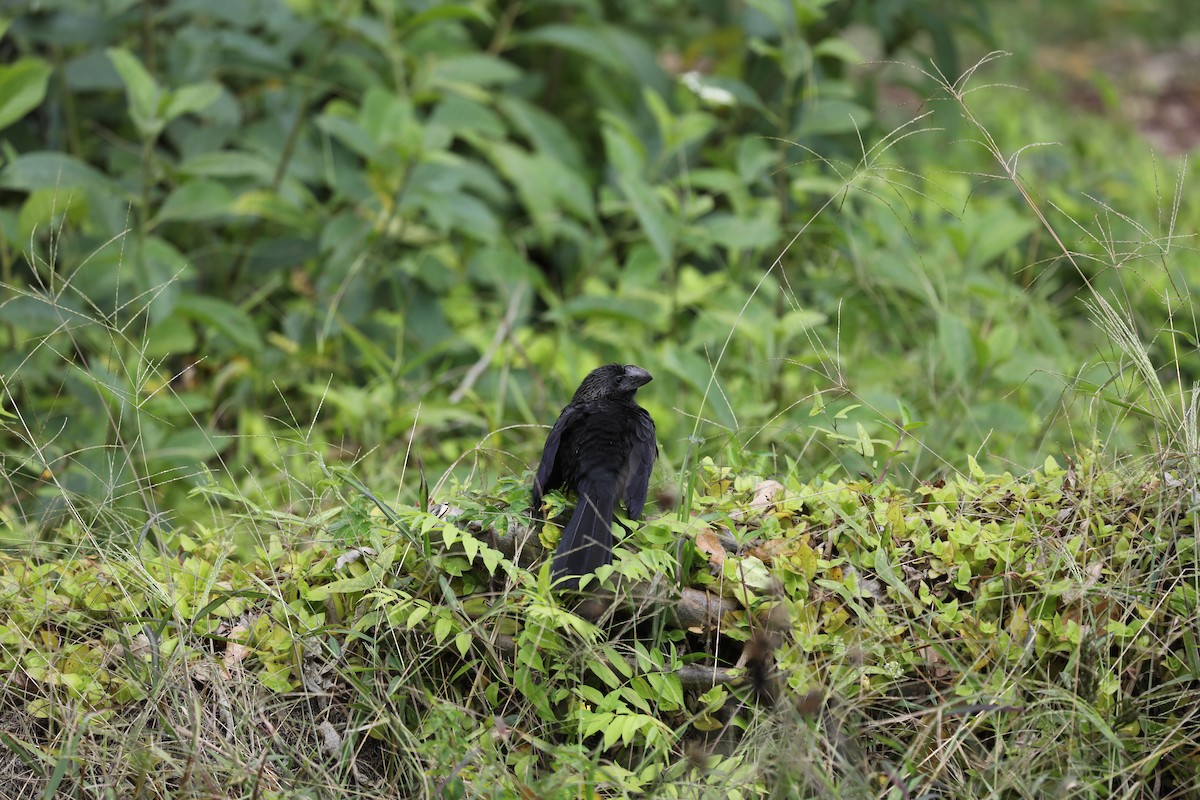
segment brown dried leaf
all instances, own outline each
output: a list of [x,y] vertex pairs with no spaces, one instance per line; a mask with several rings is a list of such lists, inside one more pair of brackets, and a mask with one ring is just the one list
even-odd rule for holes
[[746,520],[759,518],[768,514],[774,504],[776,497],[783,493],[784,488],[782,484],[773,480],[765,480],[756,485],[754,496],[747,508],[734,510],[730,515],[734,520]]
[[242,638],[249,632],[247,626],[240,624],[232,629],[228,635],[230,640],[226,644],[225,652],[222,658],[223,664],[226,669],[231,669],[253,652],[250,647],[232,640]]
[[726,556],[726,551],[717,535],[710,529],[706,528],[696,533],[695,543],[698,550],[705,555],[709,563],[719,566],[724,564]]
[[765,562],[770,563],[777,557],[781,555],[785,555],[795,546],[795,542],[785,538],[776,538],[762,541],[754,546],[748,549],[747,554],[754,556]]
[[750,504],[750,509],[762,513],[768,511],[775,501],[775,498],[784,491],[784,486],[779,482],[772,480],[766,480],[759,483],[755,488],[755,494]]

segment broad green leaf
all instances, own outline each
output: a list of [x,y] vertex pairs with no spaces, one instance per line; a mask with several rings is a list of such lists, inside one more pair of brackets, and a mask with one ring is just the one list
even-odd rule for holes
[[871,122],[873,115],[868,109],[851,101],[839,99],[816,99],[804,105],[800,118],[792,137],[797,140],[817,136],[847,134],[862,130]]
[[1022,242],[1036,226],[1035,220],[1014,210],[1008,206],[998,206],[982,214],[964,214],[963,225],[969,236],[969,244],[965,260],[965,266],[972,269],[977,269],[991,262]]
[[618,184],[630,203],[642,229],[665,265],[674,261],[674,246],[676,225],[674,219],[670,217],[661,198],[657,196],[653,188],[644,181],[628,175],[623,175],[618,178]]
[[56,152],[35,152],[19,156],[8,164],[0,174],[0,185],[5,188],[32,191],[45,188],[56,188],[64,190],[75,188],[87,189],[110,195],[122,195],[116,185],[106,176],[87,164],[67,154]]
[[402,36],[430,23],[444,22],[450,20],[470,20],[476,22],[485,27],[489,28],[495,24],[494,18],[488,11],[473,4],[457,3],[436,3],[426,10],[414,15],[403,22],[399,31]]
[[258,681],[265,687],[278,693],[290,691],[294,685],[291,676],[291,665],[285,661],[265,658],[260,655],[261,670],[257,674]]
[[[140,252],[136,250],[133,255],[141,276],[142,286],[153,289],[149,305],[150,320],[154,322],[162,322],[169,318],[175,319],[173,312],[178,299],[186,290],[183,282],[194,273],[194,269],[186,257],[171,243],[157,236],[146,236],[142,242]],[[153,336],[147,338],[155,345],[159,344]]]
[[863,54],[851,43],[842,37],[830,37],[818,43],[813,49],[814,55],[837,58],[851,65],[857,65],[863,63]]
[[737,174],[743,183],[750,184],[759,179],[768,175],[773,170],[778,159],[777,149],[765,139],[747,137],[737,144]]
[[225,185],[216,181],[201,179],[187,182],[171,192],[163,203],[155,217],[155,223],[174,220],[206,220],[228,215],[234,213],[234,197]]
[[62,69],[62,77],[65,88],[73,92],[110,91],[118,91],[123,89],[124,85],[111,60],[102,49],[92,49],[66,61]]
[[434,64],[431,77],[435,84],[467,84],[481,86],[492,86],[514,82],[522,77],[522,71],[510,62],[485,53],[474,53],[455,57],[440,59]]
[[602,31],[576,25],[550,24],[513,37],[514,46],[539,45],[557,47],[580,54],[610,69],[629,74],[629,65],[620,56],[611,38]]
[[668,214],[663,202],[643,176],[645,169],[645,152],[625,121],[609,113],[605,118],[602,135],[608,160],[618,174],[617,183],[632,209],[643,231],[663,263],[669,263],[673,260],[676,229],[675,220]]
[[496,287],[513,287],[536,280],[537,267],[510,245],[478,252],[467,265],[469,278],[480,283]]
[[323,132],[364,158],[372,160],[378,156],[379,147],[370,134],[356,121],[337,114],[326,113],[316,117],[316,126]]
[[427,122],[429,126],[442,126],[455,136],[463,137],[478,136],[495,139],[502,139],[507,134],[507,129],[501,117],[485,104],[471,100],[455,94],[449,94],[435,110]]
[[0,66],[0,130],[10,125],[41,104],[44,98],[51,68],[47,62],[37,58],[22,58],[11,64]]
[[546,157],[541,158],[507,142],[499,142],[485,147],[484,151],[498,171],[513,184],[526,210],[536,223],[545,225],[560,214],[555,193],[546,191],[544,175]]
[[644,102],[654,118],[661,137],[663,152],[659,157],[673,153],[701,140],[711,132],[716,125],[716,119],[711,113],[695,111],[679,114],[667,104],[661,95],[647,87],[643,92]]
[[439,645],[443,643],[452,631],[453,624],[451,619],[447,616],[439,616],[434,625],[433,632],[435,642]]
[[547,153],[576,173],[582,173],[585,166],[579,143],[561,119],[523,98],[510,95],[496,98],[496,107],[509,119],[511,123],[530,143],[535,151]]
[[770,21],[771,27],[780,30],[789,30],[795,28],[795,12],[791,9],[791,4],[779,2],[775,0],[746,0],[746,5],[760,13]]
[[193,326],[179,316],[169,316],[148,329],[142,356],[148,359],[160,359],[172,354],[193,352],[197,345],[197,339]]
[[641,178],[645,170],[647,157],[644,146],[625,121],[613,114],[601,113],[604,124],[601,132],[606,156],[610,164],[619,175],[629,175]]
[[[193,471],[195,464],[202,463],[214,457],[219,452],[218,441],[213,438],[208,431],[200,427],[192,427],[169,432],[163,440],[147,455],[178,464],[182,473]],[[168,393],[155,398],[173,403],[179,402]]]
[[263,181],[271,180],[274,173],[274,167],[267,159],[256,153],[232,150],[226,150],[198,154],[187,159],[178,166],[178,173],[198,177],[253,177]]
[[651,301],[628,297],[600,297],[589,295],[582,295],[573,298],[547,314],[547,319],[564,319],[569,318],[584,319],[605,317],[639,323],[661,316],[659,307]]
[[781,232],[775,220],[764,216],[758,216],[750,218],[739,217],[725,213],[717,213],[705,218],[699,224],[716,243],[731,250],[750,250],[769,247],[779,240]]
[[184,86],[169,93],[162,115],[164,121],[168,122],[184,114],[198,112],[207,108],[219,98],[224,88],[219,83],[208,81]]
[[969,370],[973,367],[974,357],[971,333],[962,320],[952,313],[944,311],[937,316],[937,361],[957,382],[966,379]]
[[360,126],[377,146],[399,144],[407,155],[419,152],[421,141],[421,126],[415,115],[412,100],[378,86],[372,86],[366,92],[359,111],[358,120]]
[[539,154],[535,159],[548,186],[560,203],[562,207],[581,220],[590,221],[595,220],[595,210],[591,186],[581,174],[549,155]]
[[356,592],[363,592],[376,587],[384,574],[389,570],[395,558],[397,551],[397,544],[391,544],[375,558],[368,561],[368,570],[360,575],[335,581],[325,585],[309,588],[305,594],[305,599],[311,602],[319,602],[334,594],[342,594]]
[[262,349],[258,331],[250,317],[238,307],[217,298],[200,295],[184,295],[175,306],[176,313],[184,315],[195,320],[232,340],[239,349],[245,352],[255,353]]
[[106,51],[126,86],[130,116],[141,135],[146,138],[156,137],[161,131],[165,123],[159,112],[159,105],[163,94],[162,89],[142,64],[140,60],[126,49],[113,47]]
[[15,237],[17,245],[23,249],[31,245],[34,235],[38,231],[45,232],[50,227],[57,226],[64,219],[70,224],[79,224],[83,222],[88,209],[87,196],[86,192],[46,188],[30,192],[21,205],[18,218],[19,226]]
[[278,193],[262,190],[246,192],[237,197],[231,208],[231,213],[268,219],[301,231],[307,231],[311,223],[303,209],[283,198]]

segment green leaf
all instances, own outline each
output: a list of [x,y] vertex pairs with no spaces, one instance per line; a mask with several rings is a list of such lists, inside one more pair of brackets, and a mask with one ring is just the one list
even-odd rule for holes
[[45,188],[57,188],[61,189],[82,188],[110,195],[120,195],[127,198],[109,178],[84,162],[66,154],[55,152],[35,152],[19,156],[8,164],[0,175],[0,185],[5,188],[32,191]]
[[106,50],[109,57],[125,84],[129,103],[130,116],[141,135],[146,138],[155,138],[161,131],[165,122],[159,114],[159,104],[163,95],[162,89],[142,64],[139,59],[126,49],[113,47]]
[[439,616],[435,622],[433,631],[435,642],[440,645],[444,642],[451,632],[453,624],[451,619],[447,616]]
[[263,190],[246,192],[239,196],[230,208],[230,213],[267,219],[301,231],[308,231],[310,226],[309,219],[305,216],[304,209],[285,199],[277,193]]
[[259,657],[263,668],[258,675],[259,682],[265,687],[273,691],[280,693],[286,692],[292,689],[291,668],[287,662]]
[[699,224],[713,241],[722,246],[732,250],[749,250],[768,247],[776,243],[780,236],[780,230],[774,219],[761,216],[750,218],[741,217],[726,213],[716,213],[702,220]]
[[395,558],[397,550],[397,544],[389,545],[376,559],[369,561],[367,571],[355,577],[338,580],[325,585],[311,588],[305,594],[305,599],[311,602],[321,602],[331,595],[366,591],[378,585],[382,576],[391,566]]
[[614,115],[606,115],[602,135],[606,152],[609,162],[618,174],[617,183],[628,202],[651,245],[664,264],[673,261],[676,226],[674,219],[668,214],[663,201],[643,176],[645,169],[645,155],[641,144],[625,122]]
[[44,99],[51,68],[47,62],[37,58],[22,58],[11,64],[0,67],[0,131],[18,120],[40,104]]
[[155,223],[173,220],[205,220],[228,215],[234,213],[234,197],[225,185],[215,181],[201,179],[187,182],[171,192],[163,203],[155,217]]
[[998,206],[981,214],[964,214],[963,225],[969,237],[969,246],[965,261],[965,267],[975,270],[995,260],[1025,240],[1036,226],[1035,221],[1022,215],[1008,206]]
[[421,126],[416,116],[411,98],[400,96],[382,87],[372,85],[365,94],[358,115],[359,125],[377,146],[382,147],[395,144],[405,153],[418,153],[421,145]]
[[851,133],[864,128],[869,124],[873,116],[869,110],[854,102],[838,99],[815,99],[804,106],[799,122],[792,137],[798,139],[824,135],[835,135]]
[[252,177],[267,182],[273,177],[274,167],[268,160],[258,154],[233,150],[202,153],[188,158],[178,166],[178,173],[199,177]]
[[966,378],[968,372],[974,365],[974,356],[972,346],[972,336],[970,331],[960,318],[948,312],[938,314],[936,339],[938,355],[937,361],[955,380],[961,382]]
[[628,175],[618,177],[618,183],[629,202],[643,230],[657,254],[664,264],[670,264],[674,258],[674,249],[675,227],[674,221],[668,214],[661,199],[646,182]]
[[522,71],[511,63],[495,56],[484,53],[475,53],[440,60],[435,63],[432,72],[432,79],[437,84],[467,84],[485,86],[511,83],[522,78]]
[[576,173],[584,173],[584,159],[578,142],[560,118],[549,113],[531,102],[517,96],[503,96],[495,99],[496,108],[508,117],[511,123],[531,144],[534,150],[550,155]]
[[813,49],[814,55],[836,58],[850,65],[857,65],[863,62],[862,53],[851,43],[842,37],[831,37],[818,43]]
[[574,318],[578,319],[607,318],[641,324],[660,315],[660,308],[650,301],[626,296],[616,297],[601,297],[590,295],[581,295],[571,299],[547,314],[548,319],[557,320]]
[[483,9],[471,4],[436,3],[430,8],[407,19],[400,28],[400,35],[408,34],[420,27],[437,22],[444,22],[448,20],[470,20],[489,28],[495,24],[493,16]]
[[580,54],[608,68],[629,74],[629,64],[620,57],[611,37],[604,32],[575,25],[551,24],[533,30],[513,38],[513,43],[518,46],[525,45],[545,45],[557,47]]
[[471,100],[456,94],[448,94],[427,121],[429,126],[441,126],[451,133],[461,137],[479,136],[492,139],[504,139],[507,129],[502,118],[485,104]]
[[162,111],[162,116],[165,122],[169,122],[174,119],[185,114],[201,111],[208,107],[218,99],[223,91],[223,87],[219,83],[208,81],[184,86],[170,93]]
[[621,681],[609,666],[601,659],[591,659],[588,666],[592,673],[611,689],[615,690],[621,685]]
[[146,337],[142,356],[149,359],[156,359],[177,353],[190,353],[197,347],[197,338],[193,327],[179,316],[170,316],[149,328]]
[[368,132],[354,120],[332,113],[321,114],[316,119],[317,128],[327,135],[335,139],[365,159],[373,160],[378,156],[379,147]]
[[604,124],[601,132],[606,156],[610,164],[619,175],[628,175],[640,178],[645,170],[646,158],[644,146],[625,121],[615,115],[602,113]]
[[241,351],[258,352],[261,348],[261,341],[257,330],[249,315],[237,307],[223,300],[201,295],[186,295],[180,299],[175,308],[176,312],[191,318],[231,339]]
[[782,31],[794,29],[796,19],[791,15],[795,12],[790,10],[789,4],[781,3],[776,0],[747,0],[746,5],[762,14],[770,21],[772,27]]
[[78,224],[85,219],[88,207],[86,192],[70,191],[62,191],[56,188],[46,188],[30,192],[21,206],[18,218],[18,226],[16,234],[13,238],[22,247],[31,246],[31,238],[36,230],[44,230],[47,226],[55,227],[65,221],[69,224]]
[[579,197],[578,185],[571,184],[570,171],[547,155],[530,153],[506,142],[499,142],[483,146],[483,151],[496,168],[513,184],[522,203],[535,223],[544,231],[548,231],[563,214],[564,207],[581,215],[591,213],[591,207],[585,205],[588,199]]

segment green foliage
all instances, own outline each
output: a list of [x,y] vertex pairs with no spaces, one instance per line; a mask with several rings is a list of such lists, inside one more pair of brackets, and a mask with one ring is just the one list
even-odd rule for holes
[[[22,514],[52,522],[64,486],[81,497],[118,494],[130,509],[183,506],[206,461],[218,475],[262,469],[252,438],[306,428],[356,454],[383,444],[382,462],[417,448],[423,464],[440,472],[479,438],[508,424],[544,422],[587,366],[611,359],[643,363],[657,375],[659,429],[672,462],[698,431],[672,407],[698,415],[714,445],[752,435],[761,450],[786,438],[789,426],[753,430],[743,421],[788,414],[794,399],[825,388],[799,370],[778,369],[830,334],[836,305],[788,287],[821,261],[791,257],[759,279],[797,224],[850,184],[805,161],[809,152],[853,159],[862,135],[875,132],[867,87],[852,84],[847,68],[859,58],[841,31],[866,19],[879,26],[889,51],[905,46],[929,11],[921,0],[895,4],[882,16],[868,17],[869,3],[754,3],[736,11],[708,3],[700,12],[668,2],[617,10],[586,4],[565,11],[554,3],[505,8],[474,4],[264,3],[213,5],[197,16],[184,3],[92,5],[56,0],[12,21],[7,41],[21,55],[0,77],[5,143],[0,276],[12,293],[0,307],[6,400],[21,412],[4,445],[29,466],[10,479],[20,496],[45,492],[27,473],[58,476],[50,497],[21,504]],[[492,445],[526,456],[536,448],[537,431],[522,427]],[[929,18],[940,43],[972,18]],[[812,239],[832,244],[840,227],[818,214]],[[887,425],[888,406],[868,423]]]
[[[0,739],[40,794],[197,797],[628,796],[1185,796],[1196,791],[1197,560],[1194,251],[1186,237],[1200,225],[1184,165],[1173,185],[1118,129],[979,82],[1013,73],[987,56],[961,80],[960,50],[992,35],[983,5],[918,0],[698,3],[159,2],[45,0],[2,27],[5,63],[0,70],[0,667],[7,676]],[[651,509],[598,579],[629,592],[599,621],[554,598],[534,557],[559,536],[554,523],[526,532],[527,474],[548,423],[584,372],[606,359],[640,363],[656,376],[640,397],[657,419],[662,451]],[[694,624],[680,622],[670,578],[725,613]],[[1147,456],[1144,468],[1101,469],[1095,457],[1061,458],[1092,447]],[[934,63],[933,75],[859,62],[865,56]],[[741,656],[765,649],[779,672],[765,682]],[[896,111],[896,92],[930,100]]]
[[[111,550],[56,559],[0,557],[0,671],[24,676],[10,691],[8,713],[46,720],[51,730],[70,731],[86,718],[89,733],[78,744],[84,757],[143,708],[156,705],[179,674],[198,676],[198,689],[244,698],[303,745],[319,735],[282,710],[318,689],[348,752],[395,796],[424,795],[454,783],[463,797],[484,791],[557,797],[592,791],[619,796],[675,796],[670,787],[684,775],[698,787],[763,797],[839,776],[848,765],[817,756],[824,723],[794,702],[855,709],[876,722],[844,718],[836,749],[862,748],[863,769],[831,796],[855,797],[876,776],[965,798],[1002,790],[1010,770],[1027,769],[1026,779],[1070,778],[1099,797],[1148,779],[1159,786],[1195,789],[1197,705],[1185,688],[1199,670],[1196,517],[1179,472],[1111,473],[1089,457],[1063,468],[1052,460],[1027,477],[971,473],[909,491],[888,483],[788,477],[782,485],[707,463],[698,466],[697,515],[684,529],[684,547],[700,553],[681,581],[733,601],[713,628],[675,626],[666,595],[648,608],[590,621],[548,594],[544,561],[531,573],[511,557],[523,532],[492,538],[510,522],[497,508],[464,497],[469,510],[445,517],[410,508],[381,509],[356,493],[329,500],[319,518],[274,519],[280,531],[245,559],[207,532],[175,532],[137,551]],[[760,707],[739,658],[744,642],[765,631],[772,637],[780,706]],[[658,535],[650,522],[621,547],[613,577],[637,580],[638,547]],[[961,738],[962,748],[926,759],[924,726],[940,716],[941,735]],[[196,773],[225,784],[227,766],[197,750]],[[681,750],[726,752],[724,768],[679,758]],[[124,772],[175,770],[166,751]],[[416,761],[415,774],[393,756],[376,763],[365,755],[379,748]],[[872,744],[867,729],[884,721],[888,736]],[[305,545],[306,532],[321,528],[332,536]],[[779,727],[791,733],[769,744],[759,740]],[[713,547],[718,532],[743,544]],[[171,732],[148,727],[145,745]],[[203,700],[205,718],[219,707]]]

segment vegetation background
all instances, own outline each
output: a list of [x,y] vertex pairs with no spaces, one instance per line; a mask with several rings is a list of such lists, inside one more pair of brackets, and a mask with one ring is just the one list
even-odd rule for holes
[[[652,484],[665,543],[727,488],[750,494],[761,476],[931,492],[964,475],[993,476],[1004,488],[1054,457],[1030,485],[1096,469],[1114,485],[1178,489],[1186,520],[1197,467],[1197,196],[1189,153],[1200,140],[1200,20],[1188,1],[1094,0],[1079,3],[826,0],[444,3],[395,0],[45,0],[0,5],[0,546],[29,569],[101,555],[204,554],[215,576],[232,561],[273,565],[302,542],[365,541],[379,511],[452,502],[501,532],[528,501],[523,488],[548,426],[585,372],[609,360],[642,365],[656,377],[638,396],[657,421],[662,456]],[[89,783],[74,722],[113,686],[60,716],[28,701],[57,695],[8,679],[5,709],[58,723],[5,739],[36,797],[74,781],[76,797],[228,789],[259,797],[261,782],[196,781],[195,749],[138,750],[141,767]],[[1170,762],[1153,790],[1143,780],[1165,756],[1156,750],[1113,767],[1105,781],[1082,782],[1079,796],[1196,796]],[[406,770],[397,795],[480,792],[445,737],[445,758]],[[209,647],[231,641],[227,609],[169,602]],[[29,654],[57,649],[14,623],[3,634],[4,668],[34,675]],[[258,655],[266,686],[285,694],[298,686],[301,659]],[[413,619],[414,590],[403,607],[408,630],[427,622],[439,644],[477,630],[453,616]],[[649,757],[626,778],[601,778],[602,792],[661,790]],[[678,755],[682,746],[642,718],[624,743]],[[883,780],[870,791],[913,797],[950,774]],[[577,737],[574,765],[606,763],[593,719]],[[360,775],[313,765],[335,797],[370,783]],[[1200,678],[1195,650],[1170,675],[1176,699]],[[1114,596],[1162,607],[1134,590],[1141,573],[1115,570]],[[597,791],[595,782],[537,783],[535,793]],[[737,791],[781,792],[756,766]],[[36,576],[10,565],[9,599]],[[496,733],[489,719],[437,723]],[[125,579],[115,579],[123,603],[142,597]],[[1069,770],[1056,771],[1057,793],[1072,797]],[[386,519],[429,535],[434,522]],[[53,602],[28,624],[52,626]],[[1194,591],[1175,610],[1184,621],[1195,607]],[[1174,749],[1196,755],[1194,729]],[[1003,795],[1040,797],[1033,782]],[[543,740],[538,759],[566,757]]]

